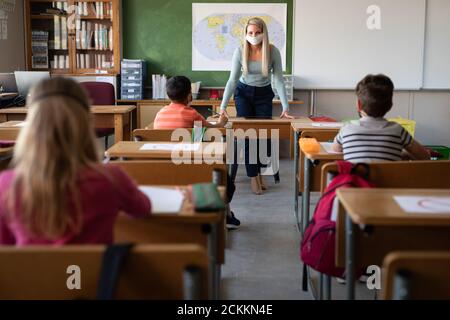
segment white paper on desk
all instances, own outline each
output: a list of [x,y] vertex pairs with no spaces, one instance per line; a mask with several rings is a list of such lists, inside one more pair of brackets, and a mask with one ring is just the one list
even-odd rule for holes
[[450,214],[450,197],[441,197],[429,196],[431,197],[423,196],[393,196],[394,199],[404,211],[408,213],[431,214]]
[[199,150],[201,144],[197,143],[179,143],[175,144],[157,143],[146,143],[139,149],[142,151],[195,151]]
[[14,124],[13,127],[24,127],[25,126],[25,122],[19,122],[21,123]]
[[341,154],[341,152],[337,152],[333,150],[332,145],[333,147],[333,143],[327,142],[322,142],[320,143],[326,152],[330,154]]
[[168,188],[164,188],[145,186],[139,186],[139,189],[144,193],[145,193],[150,200],[151,201],[152,213],[159,214],[178,214],[180,211],[183,203],[184,197],[183,193],[178,190]]
[[316,122],[311,124],[313,127],[317,127],[332,128],[339,128],[343,126],[344,125],[343,123],[335,122]]

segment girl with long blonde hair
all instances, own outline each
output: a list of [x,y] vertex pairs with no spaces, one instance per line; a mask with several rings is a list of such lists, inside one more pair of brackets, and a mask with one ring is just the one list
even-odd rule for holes
[[[283,109],[280,118],[294,118],[289,113],[289,105],[286,96],[286,92],[283,75],[281,56],[278,48],[270,44],[267,27],[263,19],[255,17],[248,20],[244,30],[244,38],[242,47],[238,47],[233,54],[230,76],[225,89],[221,106],[221,114],[228,116],[226,112],[226,108],[233,93],[235,101],[238,117],[249,117],[272,118],[272,102],[274,95],[271,84],[271,76],[273,76],[274,84],[280,98]],[[260,195],[266,187],[260,174],[262,165],[257,155],[257,163],[250,163],[249,150],[249,145],[247,140],[245,146],[245,159],[247,175],[251,178],[251,186],[253,193]]]
[[120,210],[137,217],[149,215],[151,207],[148,198],[140,192],[134,182],[116,166],[102,166],[97,148],[89,101],[86,94],[79,84],[68,78],[54,78],[38,83],[31,91],[27,102],[29,108],[25,124],[20,133],[14,151],[11,169],[0,173],[0,242],[4,244],[28,245],[34,244],[99,243],[111,243],[113,239],[113,224]]

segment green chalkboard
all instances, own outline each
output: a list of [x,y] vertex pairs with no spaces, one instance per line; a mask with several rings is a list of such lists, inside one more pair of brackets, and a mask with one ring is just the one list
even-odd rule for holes
[[197,0],[122,0],[123,14],[122,20],[123,28],[123,58],[132,59],[145,59],[148,64],[148,74],[184,75],[189,77],[193,82],[202,80],[202,87],[224,87],[230,72],[220,71],[192,71],[191,67],[192,37],[192,3],[287,3],[288,16],[286,73],[291,73],[292,67],[292,32],[293,0],[247,0],[243,1]]

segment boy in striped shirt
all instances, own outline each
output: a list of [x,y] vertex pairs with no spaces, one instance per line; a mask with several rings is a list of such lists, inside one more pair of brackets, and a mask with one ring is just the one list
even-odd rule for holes
[[343,152],[345,160],[353,162],[394,161],[401,160],[405,158],[416,160],[429,160],[430,156],[427,150],[410,135],[402,126],[395,122],[391,122],[384,118],[385,114],[391,110],[394,87],[393,83],[387,76],[379,74],[380,75],[368,75],[359,82],[356,88],[357,102],[357,108],[361,119],[356,123],[351,123],[342,127],[339,133],[334,140],[333,149],[338,152]]

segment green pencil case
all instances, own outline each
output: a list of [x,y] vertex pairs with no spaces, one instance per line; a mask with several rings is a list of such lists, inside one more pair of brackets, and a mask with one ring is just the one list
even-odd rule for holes
[[195,210],[199,212],[208,212],[224,210],[225,208],[225,204],[219,192],[216,184],[212,183],[200,183],[192,185],[192,198]]

